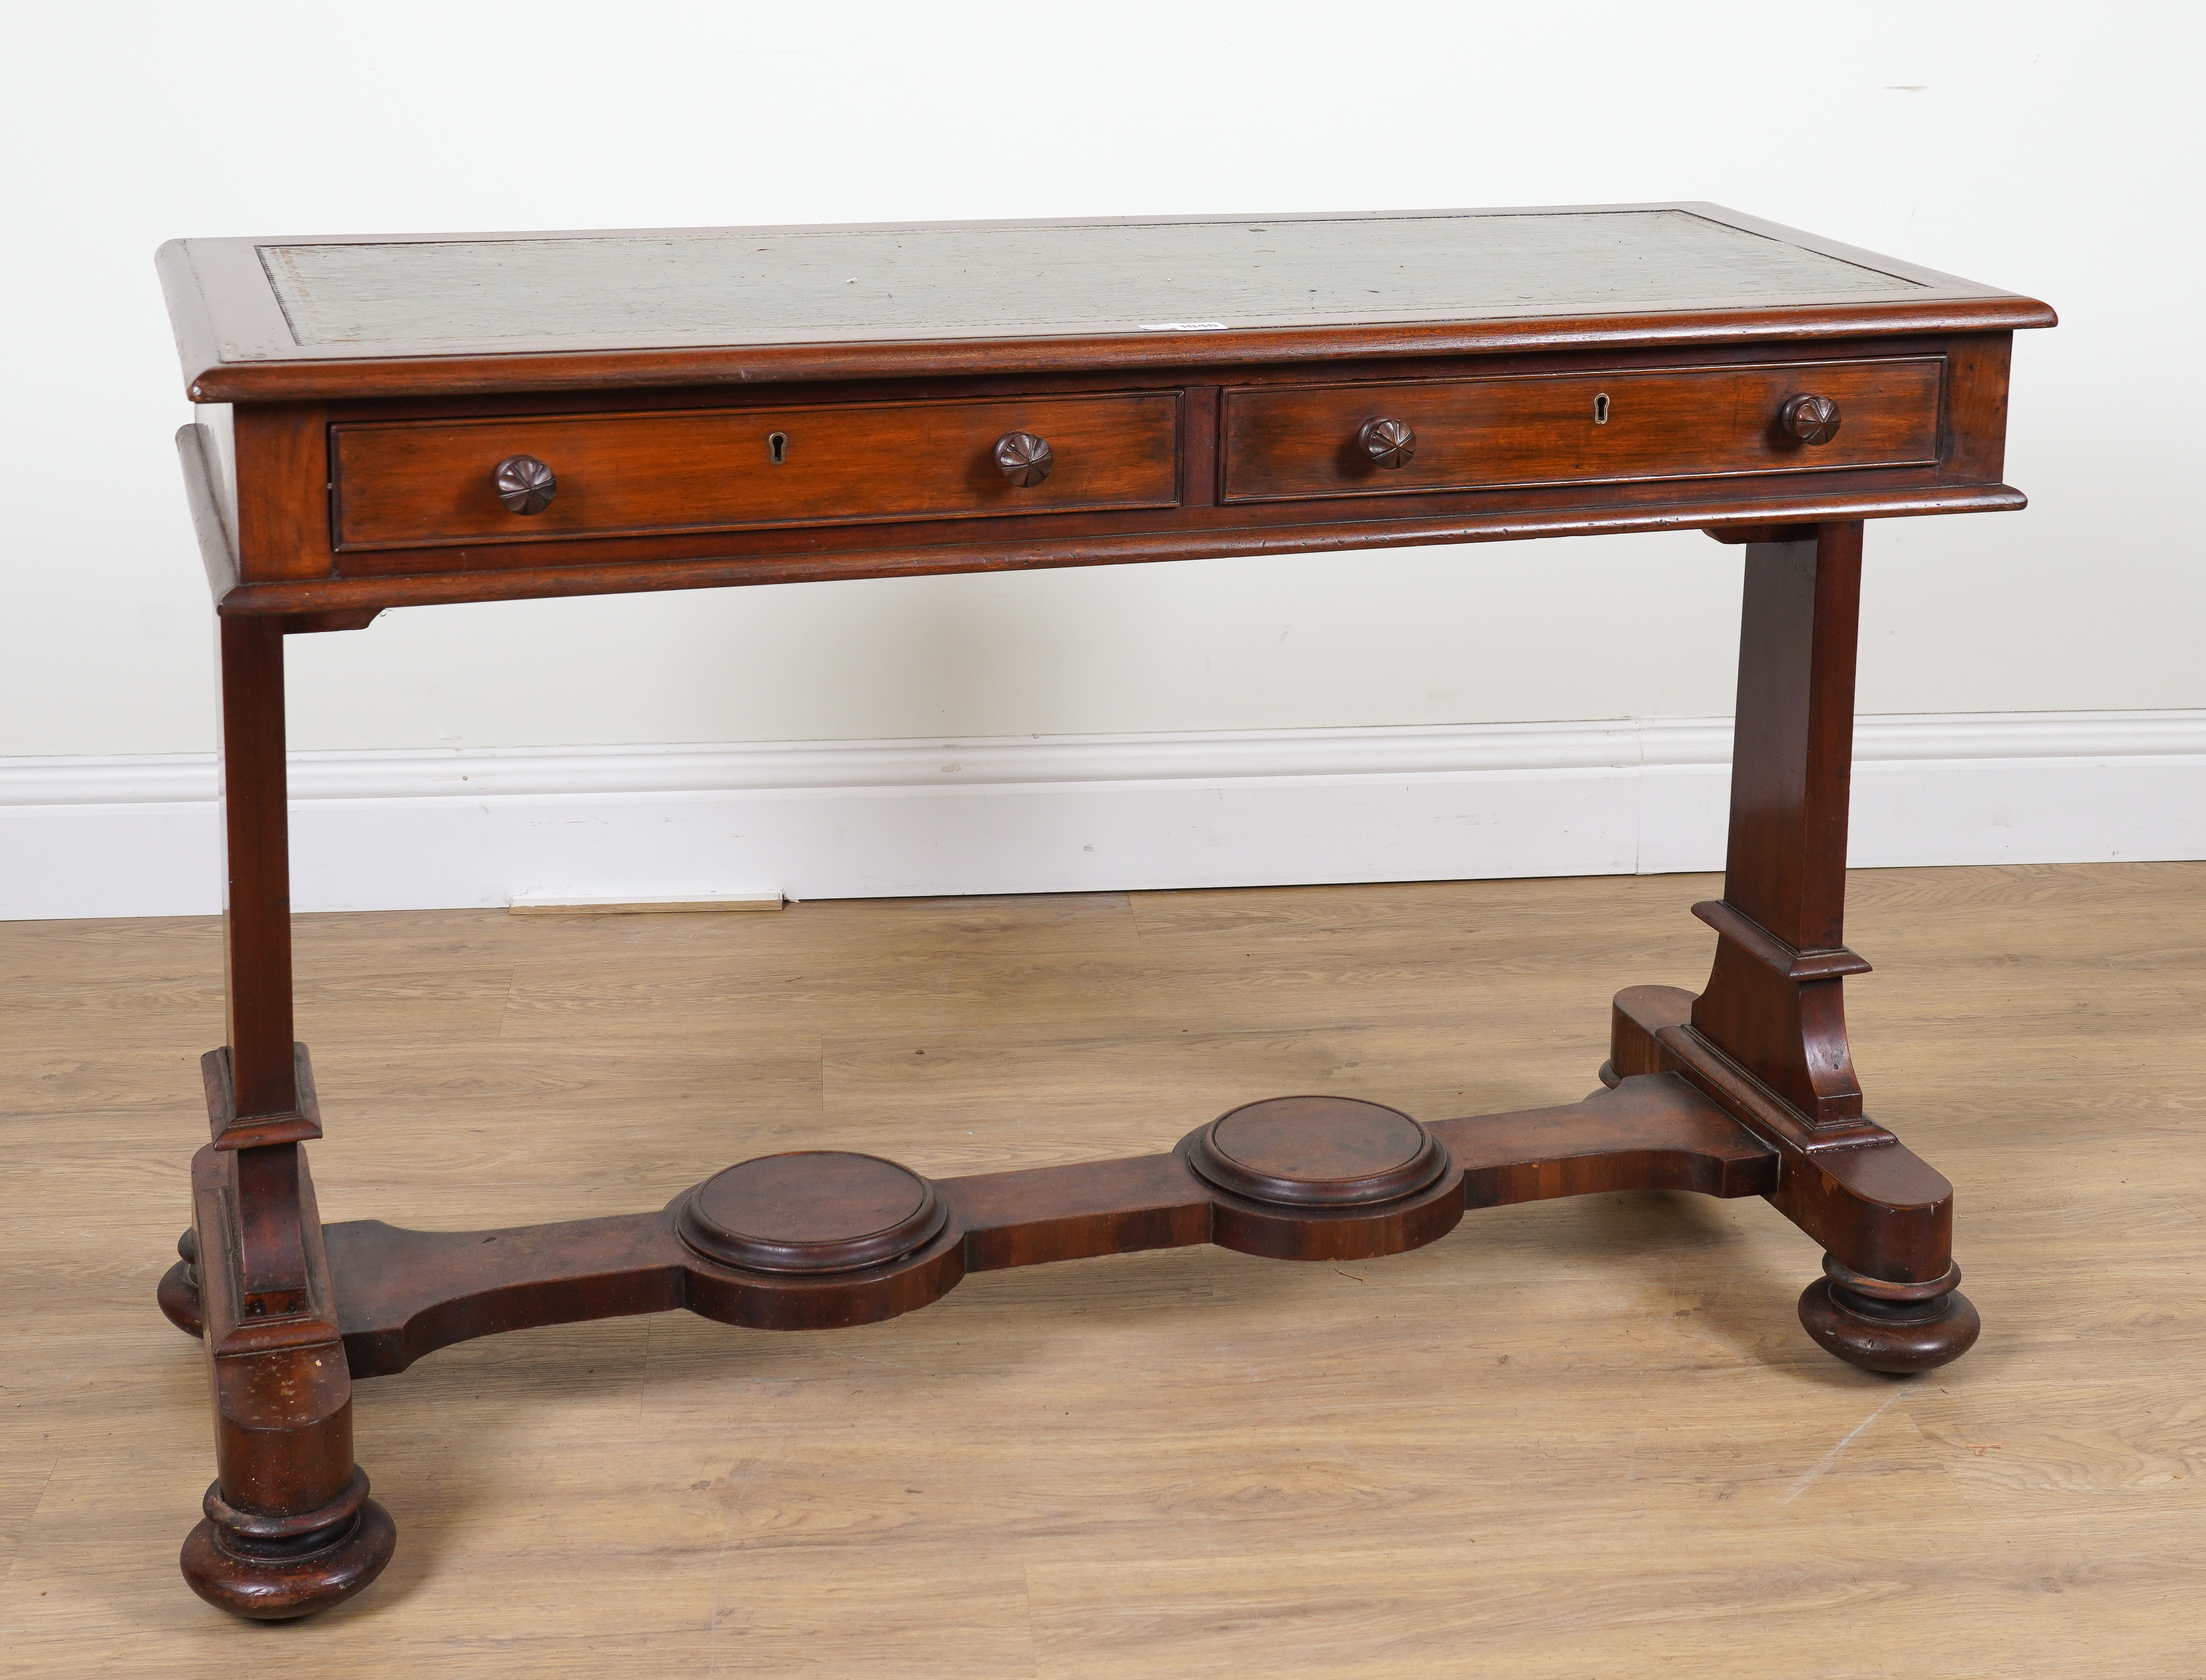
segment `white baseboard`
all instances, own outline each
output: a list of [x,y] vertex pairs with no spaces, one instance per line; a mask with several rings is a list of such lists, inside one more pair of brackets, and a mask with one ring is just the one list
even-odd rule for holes
[[[294,904],[300,911],[501,906],[525,896],[687,897],[779,890],[795,898],[1061,891],[1708,870],[1721,867],[1730,728],[1712,719],[973,740],[295,754],[292,757]],[[1851,861],[1857,867],[2206,858],[2206,711],[1868,717],[1857,728]],[[0,919],[208,914],[220,906],[211,756],[0,759]]]

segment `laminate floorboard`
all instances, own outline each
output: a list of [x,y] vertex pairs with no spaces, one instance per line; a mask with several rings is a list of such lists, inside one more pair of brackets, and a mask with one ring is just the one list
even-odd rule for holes
[[[218,930],[210,920],[0,925],[0,1135],[14,1147],[0,1227],[0,1673],[234,1680],[254,1676],[997,1677],[1493,1676],[1518,1680],[2206,1676],[2197,1588],[2206,1574],[2206,863],[1859,872],[1849,940],[1879,966],[1847,998],[1871,1111],[1957,1183],[1959,1255],[1987,1331],[1958,1365],[1904,1384],[1851,1370],[1812,1347],[1793,1315],[1818,1251],[1764,1204],[1645,1192],[1479,1211],[1434,1246],[1379,1261],[1292,1266],[1201,1248],[974,1276],[932,1308],[856,1331],[772,1336],[677,1314],[542,1329],[455,1347],[357,1390],[358,1453],[399,1525],[397,1559],[367,1595],[301,1625],[238,1624],[191,1597],[174,1561],[212,1469],[200,1350],[158,1317],[151,1294],[186,1218],[186,1161],[204,1135],[195,1060],[222,1033]],[[465,911],[301,918],[300,1034],[313,1046],[329,1137],[311,1147],[325,1216],[461,1230],[641,1209],[748,1155],[818,1145],[879,1152],[940,1175],[1161,1149],[1227,1105],[1291,1090],[1369,1096],[1428,1118],[1576,1099],[1593,1087],[1617,988],[1702,981],[1714,939],[1684,909],[1712,880],[1661,877],[800,905],[778,915],[525,918]]]

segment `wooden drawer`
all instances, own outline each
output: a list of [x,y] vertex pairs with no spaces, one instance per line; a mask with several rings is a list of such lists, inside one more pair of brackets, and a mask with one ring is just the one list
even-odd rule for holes
[[[1312,386],[1233,388],[1223,394],[1224,501],[1242,502],[1929,464],[1938,460],[1944,357],[1915,357]],[[1780,409],[1801,394],[1829,396],[1842,413],[1837,435],[1815,446],[1779,432]],[[1364,424],[1379,417],[1403,420],[1416,432],[1414,459],[1394,469],[1374,465],[1358,442]]]
[[[1176,392],[1118,395],[346,425],[331,427],[333,529],[341,551],[799,525],[937,519],[1175,505],[1178,500],[1178,397]],[[492,486],[498,463],[517,455],[550,465],[557,480],[552,503],[532,515],[509,512]],[[1015,487],[992,459],[997,440],[1015,430],[1039,434],[1050,444],[1054,466],[1040,485]]]

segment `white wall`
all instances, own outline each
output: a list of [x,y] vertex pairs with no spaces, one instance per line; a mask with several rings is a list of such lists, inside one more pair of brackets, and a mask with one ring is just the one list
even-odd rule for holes
[[[2066,712],[2206,706],[2206,580],[2190,501],[2199,340],[2178,318],[2198,288],[2195,5],[1620,3],[1515,5],[836,3],[218,3],[12,8],[0,52],[8,376],[0,757],[189,754],[212,746],[209,620],[169,438],[187,413],[149,258],[165,236],[1426,206],[1702,197],[2048,299],[2066,324],[2019,338],[2008,478],[2035,498],[2028,513],[1872,527],[1860,705],[1866,712]],[[1729,707],[1738,554],[1690,534],[418,610],[293,645],[295,747],[321,750],[1203,731],[1719,715]]]

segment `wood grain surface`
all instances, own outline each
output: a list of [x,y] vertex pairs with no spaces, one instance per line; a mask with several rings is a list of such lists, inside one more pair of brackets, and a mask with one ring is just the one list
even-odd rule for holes
[[[1167,393],[959,402],[909,402],[660,414],[525,418],[336,426],[331,438],[337,545],[343,550],[810,523],[844,523],[1170,505],[1178,498],[1179,395]],[[557,473],[557,492],[551,506],[529,517],[509,513],[491,490],[491,470],[504,456],[535,455]],[[990,456],[1000,437],[1021,430],[1043,435],[1052,447],[1053,471],[1039,485],[1016,487]],[[781,459],[774,459],[767,440],[782,438]]]
[[[1690,369],[1657,372],[1594,369],[1572,375],[1225,390],[1223,502],[1417,493],[1441,490],[1577,482],[1586,484],[1935,463],[1939,458],[1942,360],[1923,357]],[[1783,402],[1801,391],[1832,396],[1844,412],[1839,435],[1822,446],[1805,447],[1775,426]],[[1359,427],[1379,415],[1406,423],[1416,432],[1415,459],[1395,470],[1377,467],[1356,444]]]
[[[2201,1671],[2193,1598],[2206,1544],[2202,1105],[2193,1066],[2206,980],[2206,864],[1858,873],[1845,934],[1877,970],[1848,984],[1871,1108],[1956,1182],[1959,1257],[1988,1327],[1973,1353],[1932,1377],[1898,1384],[1839,1365],[1801,1335],[1792,1303],[1820,1255],[1767,1205],[1653,1192],[1478,1210],[1430,1248],[1350,1265],[1289,1266],[1206,1247],[976,1275],[925,1313],[850,1331],[767,1336],[677,1314],[548,1328],[452,1348],[355,1391],[359,1457],[399,1522],[398,1557],[372,1594],[291,1629],[238,1623],[184,1591],[174,1558],[210,1473],[201,1352],[154,1312],[151,1292],[185,1218],[184,1160],[204,1119],[192,1049],[221,1035],[220,935],[213,920],[0,925],[0,1125],[21,1142],[0,1232],[0,1672],[10,1675],[1085,1676],[2182,1677]],[[1619,986],[1703,978],[1712,936],[1684,911],[1711,879],[1661,878],[811,905],[763,918],[512,919],[495,911],[301,918],[299,1034],[313,1043],[329,1139],[309,1145],[324,1215],[462,1230],[649,1206],[734,1160],[776,1148],[850,1148],[944,1176],[1154,1151],[1240,1101],[1285,1089],[1339,1093],[1427,1116],[1573,1101],[1592,1088]]]
[[[433,398],[239,408],[230,427],[201,426],[184,466],[218,516],[200,520],[203,554],[224,615],[289,615],[307,629],[355,628],[381,608],[438,602],[1312,551],[1614,531],[1773,525],[2022,507],[2021,493],[2001,485],[2010,334],[1982,331],[1917,337],[1887,322],[1874,335],[1833,340],[1794,322],[1792,342],[1452,356],[1372,356],[1344,339],[1315,382],[1301,350],[1269,366],[1227,361],[1153,370],[1132,354],[1096,373],[952,374],[953,357],[925,378],[658,388],[652,381],[552,395],[533,388],[538,356],[506,356],[479,387]],[[1421,432],[1416,457],[1395,472],[1342,461],[1380,402]],[[1043,482],[1015,487],[993,458],[1004,437],[1040,428],[1058,464]],[[546,463],[557,493],[533,515],[508,510],[495,487],[501,462]],[[1787,401],[1811,389],[1841,406],[1838,434],[1810,447],[1779,426]]]

